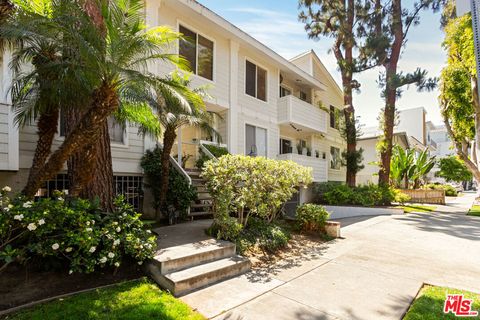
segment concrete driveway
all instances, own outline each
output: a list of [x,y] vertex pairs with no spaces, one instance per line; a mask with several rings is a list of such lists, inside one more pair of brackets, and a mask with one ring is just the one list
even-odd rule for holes
[[422,285],[426,283],[480,292],[480,217],[466,217],[465,213],[474,200],[474,194],[467,194],[456,199],[451,199],[435,213],[353,218],[342,220],[342,238],[313,249],[306,249],[299,259],[282,262],[266,270],[256,270],[241,277],[226,281],[183,297],[182,299],[207,317],[218,319],[335,319],[401,319]]

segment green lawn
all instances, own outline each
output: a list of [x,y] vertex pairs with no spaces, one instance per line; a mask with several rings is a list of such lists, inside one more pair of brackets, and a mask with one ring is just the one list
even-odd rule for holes
[[471,216],[475,216],[480,217],[480,205],[473,205],[471,209],[469,211],[467,215]]
[[203,316],[191,310],[191,308],[171,295],[165,292],[160,290],[157,286],[146,280],[140,280],[127,282],[111,287],[81,294],[39,305],[25,311],[19,312],[6,317],[5,319],[24,319],[33,320],[50,319],[48,320],[59,319],[81,320],[88,319],[121,319],[136,320],[153,319],[172,320],[176,319],[199,320],[205,320]]
[[399,207],[404,209],[404,213],[419,212],[431,212],[435,210],[436,208],[436,206],[424,205],[416,204],[414,204],[410,205],[406,205]]
[[[471,293],[471,292],[441,287],[430,286],[426,285],[421,290],[415,301],[414,301],[403,320],[428,320],[451,319],[462,319],[457,317],[451,313],[447,314],[442,313],[446,296],[447,293],[452,294],[458,293],[464,294],[464,298],[473,299],[473,311],[480,311],[480,294]],[[467,319],[479,319],[479,317],[468,317]]]

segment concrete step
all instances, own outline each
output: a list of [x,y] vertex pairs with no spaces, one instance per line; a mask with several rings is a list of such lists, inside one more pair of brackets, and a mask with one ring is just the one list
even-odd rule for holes
[[169,290],[174,296],[180,296],[205,286],[228,279],[246,272],[250,269],[250,261],[246,258],[237,255],[229,258],[222,259],[183,270],[162,275],[160,275],[160,279],[155,278],[164,288]]
[[168,248],[159,250],[151,262],[157,266],[161,274],[164,274],[173,272],[196,266],[201,264],[225,258],[235,255],[235,244],[227,241],[212,239]]
[[195,212],[197,211],[191,211],[189,214],[189,216],[193,217],[200,216],[204,216],[213,215],[213,212],[209,211],[201,211]]

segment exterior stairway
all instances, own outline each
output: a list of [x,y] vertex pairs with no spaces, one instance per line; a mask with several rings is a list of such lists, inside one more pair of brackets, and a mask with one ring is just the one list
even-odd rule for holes
[[146,267],[152,278],[163,288],[169,290],[174,296],[180,296],[195,290],[238,275],[247,272],[250,268],[250,260],[235,254],[235,245],[229,242],[215,239],[205,240],[171,247],[159,250],[154,258]]
[[191,203],[190,210],[190,215],[192,218],[198,216],[208,216],[213,214],[212,202],[212,198],[207,190],[205,185],[206,181],[200,177],[201,170],[197,169],[187,169],[186,171],[192,180],[192,185],[197,188],[198,199]]

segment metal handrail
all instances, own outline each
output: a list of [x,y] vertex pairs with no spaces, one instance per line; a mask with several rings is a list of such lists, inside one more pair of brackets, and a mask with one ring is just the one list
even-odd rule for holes
[[200,142],[199,145],[199,147],[204,154],[211,159],[215,160],[216,162],[218,159],[202,144],[204,143]]
[[188,174],[178,163],[170,154],[169,157],[170,161],[173,166],[187,181],[189,185],[192,185],[192,180],[190,176]]

